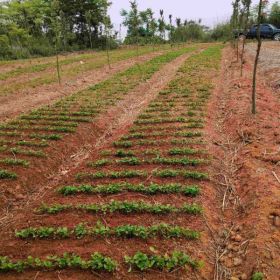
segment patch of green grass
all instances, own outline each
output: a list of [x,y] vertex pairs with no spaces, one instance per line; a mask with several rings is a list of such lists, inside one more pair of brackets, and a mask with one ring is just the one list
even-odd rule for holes
[[0,169],[0,179],[8,179],[13,180],[17,179],[17,175],[16,173],[5,170]]
[[169,156],[170,155],[191,155],[203,153],[203,152],[204,151],[195,149],[187,148],[173,148],[168,151]]
[[260,272],[256,272],[252,275],[251,280],[263,280],[264,278],[264,274]]
[[131,141],[116,141],[118,142],[114,142],[113,145],[118,148],[129,148],[133,146],[131,145],[133,145]]
[[134,170],[130,171],[123,171],[115,172],[113,171],[105,173],[107,172],[86,173],[79,173],[76,175],[76,179],[79,181],[85,180],[96,179],[108,178],[113,179],[132,178],[142,177],[146,177],[146,173],[141,171]]
[[129,271],[136,269],[142,271],[146,271],[151,269],[155,269],[163,271],[165,270],[170,271],[180,268],[184,267],[187,265],[194,269],[197,269],[201,267],[202,263],[196,260],[192,260],[189,256],[182,252],[178,251],[175,251],[170,254],[160,255],[148,255],[142,252],[138,252],[133,256],[125,256],[125,262],[130,266]]
[[46,154],[44,152],[40,151],[31,150],[27,150],[16,148],[11,148],[10,151],[14,154],[18,154],[27,156],[36,157],[46,157]]
[[113,162],[107,159],[100,159],[102,160],[98,160],[94,162],[91,162],[87,163],[87,166],[92,167],[100,167],[105,166]]
[[22,239],[44,239],[48,238],[57,239],[64,239],[72,237],[79,239],[89,236],[102,238],[103,237],[107,237],[114,236],[124,238],[139,238],[143,239],[154,238],[158,236],[164,238],[168,239],[173,238],[184,238],[190,240],[197,240],[200,236],[199,232],[185,228],[162,223],[151,226],[142,226],[132,225],[128,224],[115,227],[110,227],[105,225],[98,221],[94,227],[89,227],[85,224],[81,223],[74,227],[73,229],[65,227],[52,227],[26,228],[15,232],[15,236]]
[[154,171],[153,174],[154,176],[164,178],[170,178],[180,176],[184,176],[182,177],[198,180],[205,180],[209,179],[208,174],[200,172],[194,171],[175,170],[171,169],[163,169],[165,170]]
[[44,259],[36,258],[29,256],[26,260],[12,261],[7,257],[0,256],[0,272],[24,272],[25,270],[32,269],[51,270],[60,269],[76,269],[78,268],[83,270],[100,271],[112,272],[116,270],[117,266],[117,262],[110,258],[106,257],[99,253],[95,251],[91,256],[89,260],[84,260],[79,256],[74,254],[64,253],[62,258],[54,255],[48,256]]
[[40,134],[32,133],[34,134],[30,134],[29,136],[32,140],[32,138],[35,139],[49,140],[53,141],[57,141],[62,139],[62,136],[58,134]]
[[163,214],[166,214],[175,212],[196,215],[201,213],[202,209],[199,205],[195,204],[184,204],[179,208],[169,204],[165,204],[155,203],[153,204],[142,201],[118,201],[112,200],[108,203],[92,204],[68,205],[64,204],[60,204],[50,205],[44,204],[38,209],[39,213],[46,214],[56,214],[67,210],[84,211],[97,214],[100,213],[105,214],[117,212],[124,214],[137,213]]
[[148,195],[165,194],[179,193],[188,196],[194,197],[199,195],[200,191],[199,187],[195,185],[190,186],[178,184],[165,184],[161,185],[152,183],[148,185],[140,184],[136,185],[127,183],[120,183],[118,184],[99,185],[95,186],[90,185],[70,186],[65,186],[58,189],[59,193],[66,196],[70,195],[83,194],[101,194],[105,195],[121,193],[126,191],[129,192],[143,193]]
[[191,166],[195,166],[200,164],[205,163],[205,161],[201,159],[197,159],[181,158],[170,158],[158,157],[149,161],[149,162],[157,164],[175,165],[179,165],[186,166],[190,165]]
[[0,163],[13,166],[20,166],[27,167],[29,166],[29,162],[25,160],[18,159],[8,158],[4,158],[6,159],[2,159],[1,158]]
[[19,141],[16,144],[20,146],[36,147],[46,147],[50,145],[45,141],[39,142],[41,143],[34,142],[23,140]]

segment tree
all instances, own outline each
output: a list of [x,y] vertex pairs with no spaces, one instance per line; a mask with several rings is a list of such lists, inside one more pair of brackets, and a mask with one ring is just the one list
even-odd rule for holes
[[[232,35],[234,30],[239,28],[240,27],[239,23],[240,23],[239,19],[240,5],[240,0],[234,0],[236,1],[232,2],[233,9],[233,13],[231,19],[232,31]],[[237,61],[239,60],[239,47],[238,42],[239,38],[237,37],[235,41],[234,39],[234,47],[236,47]]]
[[269,21],[272,25],[273,24],[279,28],[280,28],[280,3],[277,2],[272,5],[271,10],[269,17]]
[[104,20],[105,33],[106,39],[106,48],[107,60],[109,69],[111,69],[110,56],[109,52],[110,50],[111,33],[112,27],[113,27],[111,23],[110,17],[107,16]]
[[120,15],[124,17],[123,25],[128,27],[128,36],[131,40],[129,41],[132,43],[136,43],[137,47],[137,57],[139,54],[139,30],[141,26],[142,22],[142,21],[136,0],[131,0],[130,3],[130,11],[122,10]]
[[58,53],[58,46],[60,41],[61,35],[61,19],[60,17],[61,13],[58,0],[53,0],[52,3],[52,13],[51,18],[52,28],[55,35],[54,37],[54,41],[56,57],[56,66],[58,81],[61,86],[61,80],[60,69]]
[[169,31],[170,29],[169,35],[169,39],[171,46],[172,49],[173,45],[173,33],[174,29],[173,22],[173,17],[170,13],[169,18]]
[[260,34],[260,28],[262,17],[262,15],[263,9],[268,2],[269,1],[264,0],[260,0],[259,2],[258,9],[257,28],[257,39],[258,43],[257,47],[257,51],[255,59],[253,74],[253,78],[252,95],[252,113],[255,114],[256,114],[256,83],[257,73],[257,69],[259,58],[260,53],[262,44],[262,42]]
[[[252,1],[253,0],[241,0],[243,6],[244,16],[244,34],[247,31],[248,27],[249,18],[250,14],[250,9]],[[244,59],[245,45],[246,41],[246,37],[244,35],[242,43],[241,60],[241,78],[243,75],[243,71]]]
[[158,21],[159,25],[158,23],[158,28],[162,39],[165,40],[165,34],[166,26],[164,16],[164,10],[161,9],[160,12],[160,19]]

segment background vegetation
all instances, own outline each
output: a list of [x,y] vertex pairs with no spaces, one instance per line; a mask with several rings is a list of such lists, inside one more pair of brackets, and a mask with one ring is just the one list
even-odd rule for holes
[[[89,49],[108,48],[116,48],[121,43],[119,31],[114,31],[108,12],[111,3],[107,0],[12,0],[0,2],[0,59],[9,59],[27,58],[33,56],[46,56],[61,52]],[[128,32],[123,44],[148,44],[169,43],[174,44],[189,41],[206,41],[227,40],[231,39],[233,18],[227,22],[217,24],[213,29],[203,25],[201,20],[190,20],[178,18],[171,14],[166,15],[164,10],[160,10],[160,15],[157,19],[151,9],[139,11],[136,0],[132,0],[130,9],[120,11],[123,18],[123,25],[127,27]],[[261,22],[268,22],[280,27],[280,5],[277,1],[271,8],[265,7]],[[257,7],[251,7],[249,24],[257,22]],[[240,10],[239,17],[244,17],[244,13]],[[238,22],[242,22],[241,18]]]

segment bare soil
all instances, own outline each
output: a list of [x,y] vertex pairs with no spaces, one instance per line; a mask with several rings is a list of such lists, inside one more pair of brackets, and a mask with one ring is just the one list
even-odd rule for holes
[[[259,65],[260,66],[259,70],[262,75],[262,76],[267,83],[267,85],[272,87],[277,93],[280,99],[280,43],[278,42],[268,41],[264,41],[262,45],[262,49],[261,49]],[[247,51],[249,56],[248,57],[251,62],[254,56],[255,56],[256,50],[256,44],[251,43],[247,45],[246,50]]]
[[[229,277],[237,277],[237,279],[249,279],[254,272],[259,271],[264,273],[265,279],[274,280],[279,279],[280,271],[279,267],[280,261],[280,227],[279,222],[280,212],[280,155],[279,102],[277,93],[268,77],[263,75],[263,71],[268,71],[268,64],[262,62],[259,69],[257,92],[257,115],[251,115],[251,87],[253,58],[251,53],[246,52],[245,77],[240,78],[240,64],[236,62],[236,57],[230,48],[225,48],[223,58],[221,76],[215,92],[209,105],[209,112],[211,112],[209,130],[210,147],[214,156],[212,176],[219,194],[218,198],[220,202],[217,206],[217,213],[220,213],[220,223],[211,225],[216,233],[215,243],[216,259],[216,279],[232,279]],[[271,52],[274,48],[264,48],[262,61],[266,59],[266,54]],[[279,59],[274,64],[273,71],[280,72]]]

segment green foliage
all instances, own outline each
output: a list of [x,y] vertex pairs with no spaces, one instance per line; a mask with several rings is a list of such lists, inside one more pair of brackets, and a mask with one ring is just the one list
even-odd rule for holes
[[264,274],[260,272],[255,272],[252,277],[251,280],[263,280],[264,278]]
[[268,22],[274,25],[279,28],[280,28],[280,3],[276,2],[272,4],[270,13],[269,17]]
[[13,180],[17,179],[17,175],[16,173],[5,170],[0,169],[0,180],[3,179],[9,179]]
[[117,150],[115,154],[116,157],[125,158],[129,157],[133,157],[135,156],[134,152],[130,151],[121,150]]
[[0,272],[9,272],[11,271],[22,272],[29,269],[45,269],[49,270],[62,269],[70,269],[77,268],[85,270],[102,271],[112,272],[116,270],[117,266],[118,265],[116,261],[97,252],[94,252],[89,260],[84,260],[79,256],[74,254],[64,253],[62,257],[54,256],[49,256],[44,259],[36,258],[29,256],[26,260],[22,260],[13,262],[7,257],[0,257]]
[[25,160],[17,159],[10,158],[6,158],[1,160],[0,159],[0,163],[4,163],[3,164],[14,166],[12,165],[16,166],[20,166],[27,167],[29,166],[29,162]]
[[106,172],[87,173],[79,173],[76,175],[76,179],[79,181],[85,180],[88,179],[97,179],[108,178],[113,179],[128,178],[145,177],[146,175],[144,172],[135,170],[129,171],[130,170],[126,171],[113,172],[104,173]]
[[203,152],[201,150],[197,150],[188,148],[173,148],[168,151],[168,153],[171,155],[190,155],[199,154]]
[[200,262],[193,260],[187,255],[185,253],[177,251],[173,251],[171,255],[167,254],[163,256],[159,255],[148,255],[141,252],[137,252],[134,256],[130,257],[131,256],[125,256],[125,261],[130,267],[129,272],[134,268],[138,270],[143,271],[150,269],[154,269],[171,271],[177,268],[187,265],[195,269],[197,269],[201,266]]
[[182,158],[168,158],[158,157],[156,158],[151,160],[152,163],[160,164],[173,165],[191,166],[195,166],[200,164],[205,163],[205,161],[200,159],[196,159]]
[[138,158],[134,157],[126,157],[128,158],[124,158],[120,160],[115,161],[117,162],[117,163],[125,165],[129,165],[133,166],[135,165],[139,165],[141,162]]
[[56,214],[68,210],[81,210],[92,213],[101,213],[106,214],[115,212],[119,212],[124,214],[137,213],[165,214],[175,212],[180,212],[188,214],[198,214],[202,212],[202,208],[196,204],[183,204],[181,208],[176,207],[169,204],[163,204],[155,203],[153,204],[142,201],[117,201],[113,200],[109,203],[91,204],[70,205],[62,204],[48,205],[44,204],[37,210],[41,213],[52,214]]
[[73,236],[75,238],[79,239],[83,238],[87,236],[98,237],[105,237],[114,236],[124,238],[139,238],[143,239],[154,238],[158,236],[168,239],[173,238],[183,238],[187,239],[192,240],[198,239],[200,236],[199,232],[194,231],[187,228],[183,228],[178,226],[174,226],[163,223],[146,227],[147,226],[143,226],[131,225],[130,224],[113,227],[106,226],[100,222],[96,222],[98,223],[93,227],[89,227],[85,224],[81,223],[76,226],[72,229],[65,227],[60,227],[56,228],[52,227],[30,228],[23,229],[15,232],[15,237],[23,239],[43,239],[47,238],[58,239],[65,239]]
[[181,193],[187,196],[197,196],[200,192],[199,187],[195,185],[189,186],[178,184],[173,184],[161,185],[153,183],[147,185],[141,184],[137,185],[126,183],[122,183],[118,184],[114,184],[91,186],[92,185],[70,186],[65,186],[58,189],[58,192],[66,196],[70,195],[79,194],[114,194],[124,192],[126,191],[131,192],[137,192],[146,194],[150,195],[154,195],[159,193],[162,194]]
[[[110,5],[109,1],[105,0],[99,1],[88,1],[71,2],[63,0],[52,1],[36,0],[29,0],[21,1],[14,0],[6,2],[0,3],[1,15],[1,38],[0,36],[1,48],[0,57],[5,58],[25,58],[31,55],[47,56],[55,54],[54,41],[54,37],[60,38],[56,42],[56,48],[60,51],[67,51],[83,49],[91,47],[97,47],[104,45],[104,36],[103,32],[93,32],[93,30],[99,30],[101,26],[105,23],[105,18],[107,14],[107,10]],[[112,46],[116,46],[115,38],[111,37]]]
[[87,165],[90,167],[100,167],[108,165],[110,162],[111,164],[111,161],[106,159],[100,159],[102,160],[98,160],[95,162],[89,162]]
[[114,142],[114,146],[120,148],[127,148],[132,147],[133,143],[132,145],[132,142],[128,141],[116,141],[118,142]]

